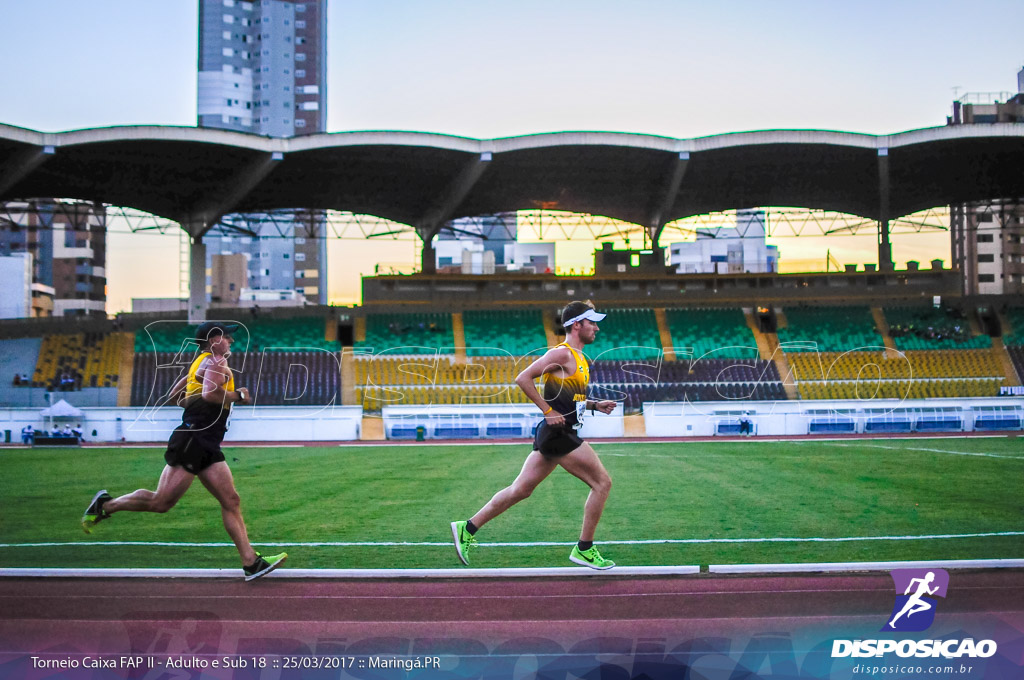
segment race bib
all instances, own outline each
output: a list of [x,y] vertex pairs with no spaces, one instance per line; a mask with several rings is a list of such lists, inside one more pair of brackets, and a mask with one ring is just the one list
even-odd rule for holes
[[576,410],[577,421],[582,422],[587,410],[586,407],[586,401],[579,401],[575,402]]

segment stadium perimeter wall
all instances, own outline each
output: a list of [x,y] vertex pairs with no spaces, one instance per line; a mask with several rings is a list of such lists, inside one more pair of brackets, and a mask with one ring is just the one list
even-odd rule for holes
[[[362,408],[357,406],[302,407],[292,406],[234,408],[225,442],[240,441],[337,441],[358,440],[361,436]],[[83,416],[75,421],[82,423],[87,442],[131,442],[135,443],[166,442],[172,430],[181,423],[181,410],[175,407],[167,407],[156,410],[142,407],[124,407],[120,408],[81,408]],[[12,442],[21,442],[21,429],[29,424],[38,429],[45,423],[39,408],[0,408],[0,435],[10,429]]]
[[[542,416],[534,404],[500,404],[475,406],[386,406],[381,410],[387,439],[416,439],[418,428],[423,428],[422,435],[424,439],[533,438],[534,427],[540,423]],[[589,413],[584,417],[580,435],[584,438],[612,438],[625,436],[624,408],[619,404],[611,414]]]
[[[1024,400],[1020,397],[907,400],[838,400],[703,402],[644,402],[643,432],[628,432],[653,437],[704,437],[740,435],[740,421],[750,421],[752,435],[785,437],[812,434],[889,434],[968,432],[1021,432],[1024,428]],[[470,406],[385,406],[381,417],[387,438],[392,440],[509,439],[530,439],[541,417],[532,403]],[[322,406],[236,407],[225,442],[303,442],[354,441],[362,438],[363,410],[360,406]],[[88,442],[164,443],[180,422],[181,410],[170,406],[155,410],[141,407],[85,408],[75,422],[81,422]],[[627,436],[622,405],[609,415],[595,414],[586,418],[580,434],[585,438],[612,439]],[[11,443],[19,443],[21,429],[29,423],[38,429],[45,424],[39,408],[0,408],[0,442],[9,430]]]
[[[764,436],[795,436],[811,434],[899,434],[933,432],[1021,431],[1024,421],[1024,401],[1019,397],[998,398],[902,400],[894,399],[863,400],[739,401],[731,402],[643,402],[646,435],[650,437],[705,437],[740,434],[738,428],[741,420],[750,420],[753,434]],[[994,425],[999,421],[1014,421],[1017,425]]]

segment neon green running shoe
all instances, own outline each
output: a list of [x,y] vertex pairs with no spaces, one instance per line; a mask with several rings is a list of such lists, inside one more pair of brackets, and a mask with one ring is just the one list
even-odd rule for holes
[[465,565],[469,566],[469,553],[472,548],[476,547],[477,543],[475,537],[468,532],[467,528],[467,521],[456,521],[451,523],[451,528],[455,547],[459,560]]
[[81,524],[86,534],[91,533],[96,524],[110,517],[110,515],[103,511],[102,507],[104,503],[112,499],[111,495],[105,490],[101,490],[95,494],[81,519]]
[[245,581],[251,581],[261,577],[271,572],[287,559],[287,553],[283,553],[264,557],[258,552],[256,552],[256,559],[253,564],[242,567],[245,575]]
[[585,551],[581,551],[578,545],[574,545],[569,558],[573,562],[593,569],[602,570],[610,569],[615,566],[614,562],[602,557],[596,546],[593,546]]

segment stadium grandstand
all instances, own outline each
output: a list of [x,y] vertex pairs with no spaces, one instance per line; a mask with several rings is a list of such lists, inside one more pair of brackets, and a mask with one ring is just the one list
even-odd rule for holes
[[[622,417],[641,419],[653,403],[717,405],[726,424],[743,413],[765,418],[768,405],[821,403],[869,418],[872,408],[897,409],[938,403],[949,408],[1019,393],[1024,373],[1024,308],[1008,307],[999,313],[996,335],[983,334],[978,309],[943,305],[889,306],[881,296],[875,305],[806,304],[759,307],[601,307],[608,314],[597,341],[587,348],[594,397],[620,401]],[[325,307],[262,312],[260,318],[246,318],[246,310],[232,310],[226,318],[245,318],[231,356],[237,380],[250,386],[256,407],[357,406],[362,415],[362,437],[386,436],[389,429],[365,424],[382,418],[393,407],[411,407],[450,422],[458,411],[503,406],[532,419],[525,396],[513,385],[516,374],[558,340],[557,304],[513,309],[414,312]],[[5,406],[19,409],[43,408],[60,397],[77,406],[112,409],[153,409],[198,353],[193,324],[183,317],[155,319],[121,315],[116,321],[92,320],[64,323],[45,333],[34,320],[1,323],[3,366],[10,378],[0,391]],[[1020,408],[1000,402],[1014,413],[1009,420],[991,420],[997,427],[1020,426]],[[984,419],[969,421],[955,418],[956,429],[976,429]],[[521,437],[533,428],[516,426]]]
[[[192,334],[200,320],[214,318],[241,322],[231,362],[238,380],[251,388],[253,421],[263,408],[309,413],[343,413],[360,439],[388,437],[399,419],[414,420],[425,438],[516,432],[528,438],[538,417],[513,380],[521,369],[560,339],[557,312],[570,299],[590,299],[608,315],[588,352],[593,393],[620,402],[614,414],[588,419],[589,436],[726,434],[741,420],[751,419],[758,434],[808,434],[822,411],[836,431],[863,432],[875,409],[903,410],[911,430],[937,428],[926,416],[926,408],[959,409],[956,417],[938,419],[954,430],[1021,427],[1024,318],[1015,295],[967,295],[960,263],[896,269],[889,234],[902,217],[937,207],[1023,195],[1018,161],[1024,154],[1024,134],[1016,124],[983,127],[952,126],[880,136],[823,131],[763,131],[678,140],[614,133],[563,133],[498,140],[479,140],[414,133],[350,133],[272,140],[207,129],[111,128],[51,134],[0,126],[0,201],[15,201],[23,213],[37,196],[63,196],[49,210],[81,201],[130,208],[173,223],[190,236],[187,311],[0,321],[5,379],[0,396],[13,432],[61,399],[98,422],[97,440],[162,440],[167,431],[128,432],[153,409],[199,351]],[[360,307],[216,307],[206,292],[205,233],[231,228],[231,214],[290,210],[342,211],[388,220],[422,241],[420,272],[366,277]],[[683,274],[671,269],[661,240],[684,220],[722,210],[738,210],[764,234],[748,205],[787,205],[851,216],[878,232],[878,264],[814,273],[779,274],[774,266],[748,267],[716,254],[711,270]],[[618,250],[606,241],[595,253],[592,274],[553,272],[549,261],[473,274],[448,266],[438,271],[437,236],[458,237],[457,220],[527,211],[539,204],[572,214],[607,217],[639,233],[645,248]],[[284,429],[234,427],[232,437],[285,436]],[[684,416],[651,420],[665,404]],[[197,182],[196,165],[223,180]],[[781,408],[802,414],[803,420],[774,417]],[[746,168],[742,189],[733,180],[736,166]],[[578,173],[561,172],[570,158]],[[984,163],[986,174],[965,170]]]

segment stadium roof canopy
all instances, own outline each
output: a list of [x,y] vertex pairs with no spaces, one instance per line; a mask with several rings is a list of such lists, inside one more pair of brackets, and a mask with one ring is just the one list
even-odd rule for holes
[[887,220],[937,206],[968,201],[1024,197],[1024,123],[938,127],[879,136],[831,131],[759,131],[680,139],[623,133],[567,132],[487,140],[411,132],[344,132],[278,139],[210,129],[159,126],[102,128],[50,133],[0,125],[0,200],[48,197],[83,199],[139,209],[184,224],[209,226],[226,213],[292,208],[330,209],[380,216],[430,232],[443,220],[540,207],[608,216],[654,228],[680,218],[722,210],[766,206],[822,209]]

